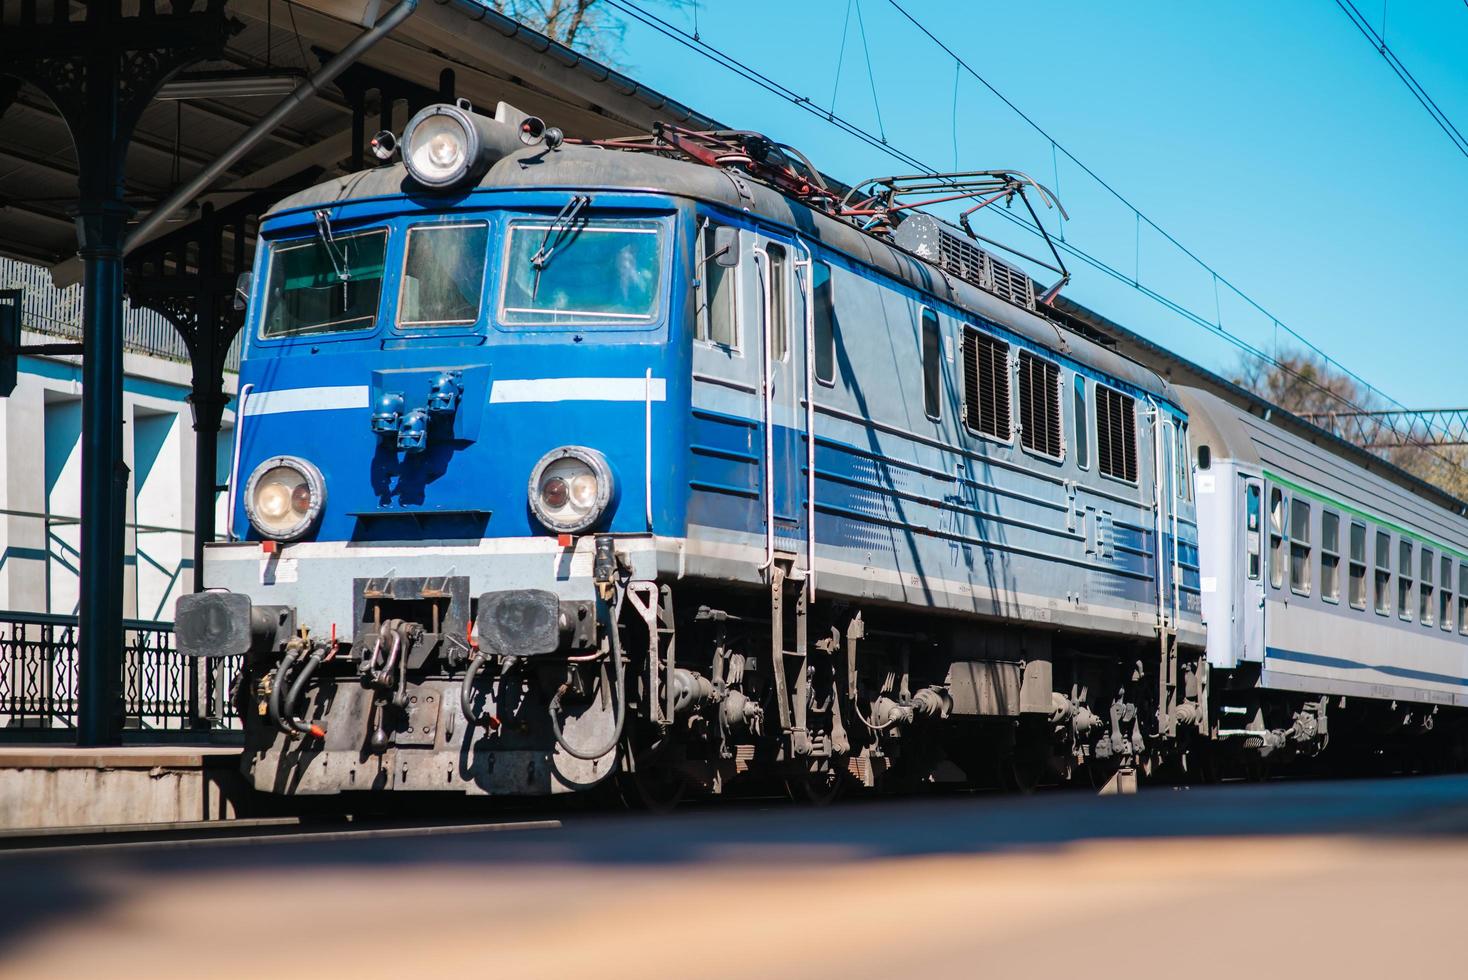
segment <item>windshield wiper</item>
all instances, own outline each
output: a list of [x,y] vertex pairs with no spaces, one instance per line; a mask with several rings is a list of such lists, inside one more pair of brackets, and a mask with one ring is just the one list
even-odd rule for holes
[[351,275],[347,256],[344,249],[339,257],[327,209],[317,209],[314,214],[318,240],[322,243],[332,264],[336,276],[342,284],[343,296],[343,307],[349,305],[348,289]]
[[532,297],[537,296],[540,276],[563,241],[569,233],[576,218],[591,202],[590,195],[573,195],[547,228],[537,252],[530,256],[530,261],[536,272]]

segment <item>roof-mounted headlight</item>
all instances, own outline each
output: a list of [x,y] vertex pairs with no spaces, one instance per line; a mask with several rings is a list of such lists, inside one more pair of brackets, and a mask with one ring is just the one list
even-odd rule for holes
[[553,450],[541,458],[532,471],[528,489],[529,505],[536,519],[549,530],[559,533],[580,533],[593,527],[605,512],[614,489],[611,471],[604,457],[598,451],[578,446],[568,446]]
[[523,148],[518,129],[499,117],[505,113],[497,112],[494,119],[475,113],[465,99],[455,104],[435,104],[422,109],[409,120],[401,142],[406,169],[415,181],[429,188],[446,189],[471,183],[481,178],[491,165],[506,154]]
[[306,461],[292,456],[276,456],[264,461],[251,473],[245,488],[244,502],[247,515],[253,527],[265,538],[275,540],[292,540],[303,535],[315,524],[323,509],[325,498],[325,482],[318,468]]

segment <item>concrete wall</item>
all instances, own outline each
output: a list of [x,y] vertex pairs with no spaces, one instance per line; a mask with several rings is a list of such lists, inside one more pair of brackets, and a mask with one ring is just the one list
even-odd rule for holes
[[[80,500],[80,378],[78,357],[22,357],[18,385],[10,398],[0,399],[0,446],[5,464],[0,479],[0,610],[76,613],[78,600],[76,572]],[[122,588],[126,616],[171,621],[174,599],[192,589],[194,431],[188,403],[189,373],[187,365],[152,356],[125,355],[124,452],[132,477],[128,506],[127,558]],[[219,484],[226,482],[232,445],[233,413],[227,413],[221,439]],[[216,492],[217,529],[224,534],[224,494]],[[23,343],[43,343],[55,338],[26,332]],[[234,394],[235,377],[226,375],[226,390]]]

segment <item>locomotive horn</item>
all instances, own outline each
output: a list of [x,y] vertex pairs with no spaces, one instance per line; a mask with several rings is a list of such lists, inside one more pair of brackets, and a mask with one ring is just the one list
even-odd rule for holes
[[545,139],[546,125],[541,118],[534,116],[527,116],[521,123],[519,129],[519,137],[522,143],[528,146],[537,145]]

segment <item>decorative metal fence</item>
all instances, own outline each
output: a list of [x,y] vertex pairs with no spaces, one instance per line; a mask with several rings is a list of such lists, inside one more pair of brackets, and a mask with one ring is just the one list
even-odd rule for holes
[[[82,340],[82,293],[79,285],[57,289],[46,268],[6,258],[0,258],[0,288],[23,288],[22,324],[27,329],[64,339]],[[181,336],[168,320],[153,310],[126,305],[124,322],[124,349],[129,352],[146,354],[168,360],[187,363],[189,355]],[[226,370],[237,373],[239,365],[239,339],[238,335],[226,356]]]
[[[234,658],[195,659],[183,656],[175,649],[172,623],[125,619],[122,656],[125,728],[145,731],[237,729],[241,726],[231,696],[238,664]],[[0,738],[33,736],[38,730],[67,730],[76,728],[78,691],[77,616],[0,611]]]

